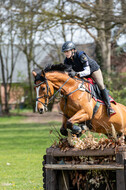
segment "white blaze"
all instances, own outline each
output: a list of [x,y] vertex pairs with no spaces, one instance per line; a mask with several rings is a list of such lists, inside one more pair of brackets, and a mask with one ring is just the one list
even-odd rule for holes
[[[40,86],[39,86],[35,88],[37,89],[36,90],[37,98],[39,97],[39,92]],[[38,101],[36,101],[36,113],[37,111]]]

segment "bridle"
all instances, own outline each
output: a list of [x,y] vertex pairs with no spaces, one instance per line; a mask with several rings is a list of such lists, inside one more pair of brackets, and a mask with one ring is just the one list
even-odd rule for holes
[[[35,87],[37,87],[37,98],[35,99],[36,101],[36,110],[37,108],[38,101],[39,102],[43,105],[46,110],[47,110],[48,102],[47,104],[48,100],[49,96],[50,98],[49,93],[49,91],[52,97],[51,91],[47,80],[46,78],[45,80],[41,82],[38,84],[34,84]],[[47,94],[46,94],[42,96],[38,97],[39,95],[39,91],[41,84],[43,84],[46,83],[47,90]],[[45,103],[44,103],[39,100],[41,98],[45,98]]]
[[[46,110],[49,103],[50,103],[59,92],[61,92],[61,90],[63,87],[68,81],[71,77],[68,77],[68,78],[58,90],[52,95],[50,87],[49,88],[48,80],[50,79],[44,78],[46,79],[38,84],[34,84],[35,87],[38,87],[37,91],[38,90],[39,93],[39,91],[41,84],[47,83],[46,84],[47,90],[47,94],[36,98],[35,101],[36,99],[36,110],[37,108],[38,101],[39,102],[43,105]],[[44,103],[39,100],[41,98],[45,98],[45,103]],[[49,95],[49,91],[50,93],[51,95]],[[49,100],[49,101],[46,100],[50,99]],[[38,93],[37,94],[38,97]]]
[[[35,99],[36,101],[36,110],[37,108],[38,101],[39,102],[43,105],[46,110],[47,110],[47,107],[50,102],[55,98],[57,94],[61,92],[61,90],[66,83],[68,82],[71,77],[68,77],[68,78],[58,90],[52,95],[50,87],[49,88],[48,80],[50,79],[45,78],[44,81],[43,81],[38,84],[33,83],[35,84],[33,85],[39,89],[36,90],[38,90],[37,94],[37,98]],[[84,90],[91,94],[91,92],[87,90],[87,89],[83,87],[83,85],[85,81],[86,80],[81,80],[82,82],[80,86],[76,89],[68,94],[64,96],[65,100],[66,103],[67,101],[67,97],[78,90],[80,90],[80,89],[82,86]],[[38,97],[39,95],[39,91],[41,84],[43,84],[46,83],[47,90],[47,94],[42,96]],[[45,98],[45,103],[44,103],[39,100],[41,98]],[[49,91],[50,93],[51,95],[49,95]]]
[[[38,88],[37,91],[36,106],[36,112],[37,110],[37,105],[39,101],[44,107],[47,112],[47,107],[50,102],[54,99],[55,96],[56,98],[57,93],[61,93],[61,90],[66,83],[68,82],[71,77],[68,77],[68,78],[58,90],[52,95],[51,90],[49,85],[48,82],[49,79],[45,78],[44,81],[43,81],[38,84],[33,83],[35,84],[33,85]],[[62,98],[63,96],[65,100],[64,111],[65,111],[67,103],[67,100],[68,96],[72,94],[78,90],[81,90],[82,87],[83,91],[85,91],[89,93],[92,97],[95,96],[95,95],[86,88],[83,86],[84,82],[88,82],[84,79],[82,80],[77,78],[75,79],[83,81],[82,82],[78,87],[78,88],[66,95],[62,95]],[[38,97],[39,95],[39,91],[41,84],[43,84],[46,83],[47,90],[47,94],[42,96]],[[93,114],[92,116],[93,118],[98,109],[100,105],[100,104],[97,100],[97,102],[93,110]],[[45,103],[44,103],[39,100],[41,98],[45,98]],[[50,93],[51,95],[49,95],[49,91]],[[90,83],[89,81],[88,83]]]

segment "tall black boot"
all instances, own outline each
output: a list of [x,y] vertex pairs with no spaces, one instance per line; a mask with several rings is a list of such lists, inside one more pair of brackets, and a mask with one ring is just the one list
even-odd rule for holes
[[104,102],[107,108],[107,112],[108,116],[111,116],[116,113],[111,106],[111,105],[108,92],[106,89],[102,89],[104,90],[101,90],[101,94]]

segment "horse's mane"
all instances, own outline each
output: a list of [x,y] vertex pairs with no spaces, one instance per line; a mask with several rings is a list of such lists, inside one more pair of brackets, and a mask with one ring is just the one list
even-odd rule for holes
[[[64,72],[68,72],[72,70],[72,67],[68,65],[68,66],[62,63],[58,64],[50,64],[48,65],[43,69],[46,74],[46,72],[55,71]],[[37,80],[43,81],[47,78],[44,78],[42,75],[41,77],[41,72],[38,72],[36,77],[35,78],[35,84]],[[84,77],[83,79],[78,79],[81,80],[85,80],[85,82],[88,82],[88,79],[87,81]]]
[[[55,71],[63,72],[67,71],[67,73],[70,69],[70,67],[69,67],[64,64],[60,63],[61,64],[50,64],[45,67],[44,70],[45,74],[46,72]],[[44,81],[46,78],[41,75],[41,72],[37,72],[37,76],[36,74],[34,83],[36,83],[36,81],[41,80],[39,81]]]
[[69,68],[64,64],[62,63],[58,64],[51,64],[47,65],[44,69],[45,72],[54,71],[58,71],[63,72],[68,71]]

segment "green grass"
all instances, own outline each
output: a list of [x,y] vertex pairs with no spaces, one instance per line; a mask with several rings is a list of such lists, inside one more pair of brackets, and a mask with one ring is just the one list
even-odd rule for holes
[[17,114],[24,113],[33,113],[33,110],[31,109],[24,108],[22,109],[12,109],[11,108],[10,113],[14,114],[13,113]]
[[[25,116],[11,116],[9,117],[0,117],[0,190],[38,190],[43,189],[42,174],[42,165],[43,157],[46,153],[46,149],[52,145],[56,139],[53,132],[50,136],[50,131],[54,126],[59,129],[62,123],[58,122],[52,122],[44,124],[32,123],[25,123]],[[93,134],[96,138],[100,138],[98,133]]]
[[24,121],[25,117],[16,116],[12,116],[14,117],[6,117],[0,118],[0,190],[38,190],[43,189],[42,176],[42,165],[43,155],[45,154],[46,150],[54,141],[54,136],[49,134],[50,129],[54,125],[58,127],[60,126],[60,123],[55,123],[53,122],[46,124],[29,123],[25,124]]

